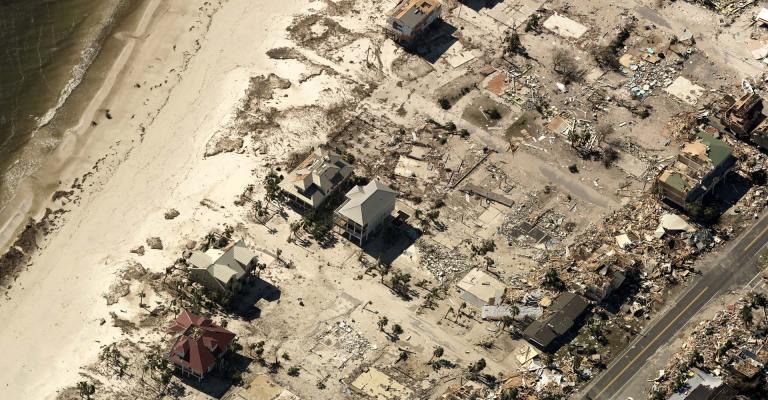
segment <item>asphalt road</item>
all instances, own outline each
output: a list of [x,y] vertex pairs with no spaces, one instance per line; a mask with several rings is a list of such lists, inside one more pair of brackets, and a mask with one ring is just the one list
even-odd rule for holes
[[759,264],[760,252],[768,243],[768,214],[764,214],[755,224],[726,247],[720,256],[711,261],[712,265],[708,268],[702,268],[705,272],[695,280],[685,292],[677,298],[675,304],[659,315],[653,321],[620,356],[616,358],[600,376],[591,384],[583,398],[594,400],[605,400],[614,399],[621,389],[643,366],[646,360],[675,336],[709,301],[721,293],[752,282],[761,271]]

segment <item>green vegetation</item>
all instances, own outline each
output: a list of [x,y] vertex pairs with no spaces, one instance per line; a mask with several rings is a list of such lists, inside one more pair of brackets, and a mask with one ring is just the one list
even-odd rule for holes
[[561,291],[565,291],[565,285],[559,275],[558,271],[553,268],[550,268],[545,275],[544,279],[543,286],[554,290]]
[[95,393],[95,385],[91,383],[84,381],[79,381],[76,386],[78,390],[79,394],[81,398],[86,400],[90,400]]
[[268,201],[273,201],[281,199],[279,184],[282,181],[283,177],[279,175],[273,170],[271,170],[266,177],[264,182],[264,186],[266,191],[266,197]]
[[500,120],[502,117],[501,113],[499,112],[497,108],[493,107],[494,108],[484,109],[483,111],[487,117],[493,120]]

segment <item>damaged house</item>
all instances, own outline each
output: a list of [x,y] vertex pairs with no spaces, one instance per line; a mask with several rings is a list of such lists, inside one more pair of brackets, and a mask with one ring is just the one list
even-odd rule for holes
[[188,258],[190,279],[200,284],[207,289],[225,297],[231,297],[239,292],[244,282],[257,263],[257,257],[255,253],[246,247],[244,242],[240,240],[222,249],[210,249],[206,252],[196,251]]
[[764,119],[751,133],[751,140],[754,144],[758,146],[764,151],[768,151],[768,119]]
[[385,30],[390,37],[399,42],[404,43],[412,42],[415,39],[424,31],[440,16],[442,9],[441,3],[436,0],[402,0],[388,14]]
[[761,97],[755,93],[747,93],[737,100],[725,113],[722,123],[737,137],[741,139],[749,138],[749,133],[759,124],[762,117],[763,104]]
[[686,382],[685,386],[686,390],[672,395],[668,400],[730,400],[736,398],[738,392],[724,383],[722,378],[710,374],[694,367],[693,374]]
[[685,145],[679,154],[675,163],[663,170],[657,180],[657,192],[661,198],[684,209],[689,210],[689,206],[695,204],[701,204],[705,196],[713,192],[735,165],[736,160],[729,145],[709,134],[704,132],[699,132],[697,141]]
[[336,192],[353,173],[353,169],[350,164],[345,161],[341,155],[325,150],[317,149],[304,160],[280,182],[279,186],[289,205],[301,211],[318,208],[332,193]]
[[460,296],[466,303],[480,309],[488,305],[500,305],[503,297],[506,291],[506,286],[500,281],[482,270],[475,268],[466,274],[456,285]]
[[552,303],[544,315],[532,323],[524,330],[523,335],[530,343],[544,350],[549,350],[557,345],[583,316],[589,305],[586,299],[575,293],[567,292],[559,295]]
[[397,192],[376,179],[364,186],[354,186],[346,195],[346,200],[335,212],[335,225],[340,234],[361,246],[372,235],[379,231],[391,216],[394,210]]

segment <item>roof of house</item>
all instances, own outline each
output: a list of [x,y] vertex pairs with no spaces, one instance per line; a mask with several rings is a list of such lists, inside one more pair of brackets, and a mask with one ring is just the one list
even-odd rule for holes
[[323,199],[340,183],[352,174],[352,170],[351,165],[344,161],[341,155],[326,150],[318,149],[313,152],[305,159],[279,184],[282,189],[287,191],[294,195],[307,199],[310,203],[315,193],[320,193]]
[[374,179],[365,186],[354,186],[346,195],[347,200],[336,210],[336,212],[362,226],[375,219],[383,213],[391,213],[394,205],[397,192],[379,181]]
[[[725,163],[733,161],[732,150],[728,144],[708,133],[704,132],[697,132],[698,140],[688,143],[682,148],[676,162],[664,170],[659,177],[659,181],[663,182],[672,187],[680,191],[684,192],[689,190],[695,186],[700,184],[706,175],[718,167]],[[683,158],[696,161],[694,165],[683,161]]]
[[757,107],[761,107],[762,98],[756,93],[750,92],[752,93],[746,93],[741,97],[728,109],[727,114],[736,116],[740,118],[744,118],[753,110]]
[[256,256],[254,252],[248,248],[242,240],[240,240],[231,244],[223,250],[211,249],[204,253],[199,251],[193,252],[188,261],[193,268],[208,270],[208,273],[224,284],[226,284],[233,278],[240,279],[247,273],[246,269]]
[[695,367],[693,370],[694,375],[686,381],[687,391],[680,393],[676,393],[669,397],[669,400],[731,400],[738,394],[734,389],[724,384],[722,378],[716,377]]
[[169,358],[173,363],[192,370],[201,375],[208,371],[220,356],[225,353],[229,345],[237,335],[213,323],[210,319],[182,310],[181,313],[169,328],[169,332],[178,335],[169,354]]
[[479,269],[475,268],[465,275],[463,279],[457,283],[457,287],[462,290],[469,293],[478,298],[486,302],[502,295],[506,289],[505,285],[497,279]]
[[699,132],[698,136],[703,144],[707,147],[706,155],[714,166],[718,166],[727,160],[732,154],[732,148],[726,143],[705,132]]
[[390,12],[391,16],[406,25],[413,27],[417,25],[425,19],[441,5],[437,0],[403,0]]
[[551,344],[559,337],[565,334],[573,327],[574,323],[586,310],[588,306],[588,302],[580,295],[570,292],[566,292],[558,296],[552,303],[544,316],[530,324],[524,331],[524,335],[537,344],[545,348]]

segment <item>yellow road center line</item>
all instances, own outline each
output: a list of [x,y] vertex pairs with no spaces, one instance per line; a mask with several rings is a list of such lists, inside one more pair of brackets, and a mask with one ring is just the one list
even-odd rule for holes
[[671,322],[644,347],[619,373],[615,375],[613,379],[606,384],[600,392],[598,392],[595,398],[599,398],[601,394],[613,385],[622,375],[629,368],[670,328],[684,314],[706,291],[709,287],[704,287],[701,291]]

